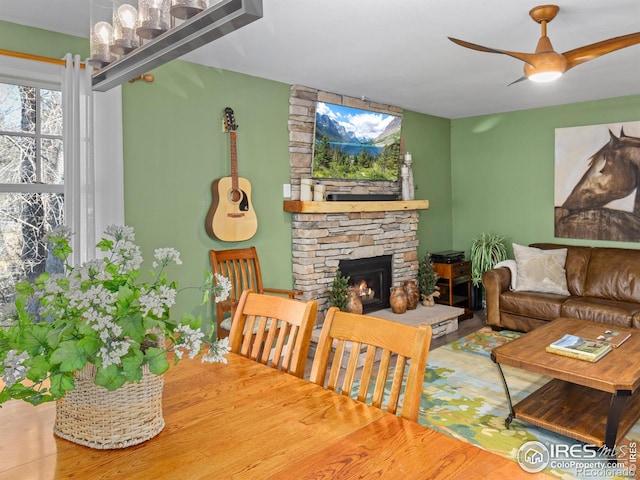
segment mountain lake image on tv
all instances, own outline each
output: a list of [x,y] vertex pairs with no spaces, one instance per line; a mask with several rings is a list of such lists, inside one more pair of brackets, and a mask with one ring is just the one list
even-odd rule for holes
[[360,109],[321,102],[317,102],[315,120],[315,137],[313,159],[313,178],[374,180],[384,180],[397,181],[399,172],[400,146],[402,117]]

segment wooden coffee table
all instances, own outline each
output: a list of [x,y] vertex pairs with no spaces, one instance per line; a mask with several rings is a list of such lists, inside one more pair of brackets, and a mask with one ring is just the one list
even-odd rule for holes
[[[604,329],[610,327],[614,330],[632,332],[630,338],[598,361],[593,363],[549,353],[544,348],[568,333],[578,335],[583,328],[593,324],[593,322],[569,318],[559,318],[493,350],[491,356],[498,368],[506,391],[510,412],[506,420],[507,428],[514,417],[545,429],[600,447],[605,446],[611,451],[640,417],[640,395],[637,391],[640,386],[640,330],[602,324]],[[507,365],[555,378],[515,405],[512,404],[507,383],[501,365]]]

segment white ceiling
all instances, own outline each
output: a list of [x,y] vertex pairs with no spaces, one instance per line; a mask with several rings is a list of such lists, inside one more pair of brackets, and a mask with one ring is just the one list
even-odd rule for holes
[[[192,62],[291,84],[296,84],[398,106],[406,109],[448,118],[456,118],[636,94],[640,94],[640,45],[614,52],[576,67],[552,84],[536,84],[528,81],[507,85],[523,75],[521,61],[505,56],[468,50],[449,42],[447,35],[498,49],[534,52],[541,28],[528,15],[529,9],[543,2],[531,0],[264,0],[264,18],[182,57]],[[640,0],[556,0],[561,12],[548,26],[548,35],[557,51],[562,52],[609,38],[640,31]],[[88,38],[90,0],[1,0],[0,19]]]

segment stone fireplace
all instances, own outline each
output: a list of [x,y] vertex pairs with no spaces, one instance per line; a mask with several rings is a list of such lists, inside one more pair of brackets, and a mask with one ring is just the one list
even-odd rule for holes
[[[300,86],[293,86],[291,90],[289,123],[291,200],[283,202],[285,211],[291,212],[292,250],[294,288],[302,291],[304,299],[316,299],[319,304],[318,323],[321,323],[329,306],[329,295],[337,270],[352,261],[384,257],[390,266],[390,271],[385,281],[379,280],[380,298],[367,307],[367,311],[388,307],[389,287],[402,284],[404,280],[416,278],[418,269],[417,234],[419,215],[417,210],[428,208],[428,200],[406,201],[322,202],[300,202],[300,179],[312,177],[312,163],[315,108],[318,100],[369,110],[386,112],[401,116],[402,110],[394,106],[376,104],[363,100],[331,94]],[[313,181],[325,185],[327,193],[374,194],[400,194],[399,182],[320,179]],[[359,272],[354,272],[353,279],[364,275]]]
[[392,275],[392,255],[384,255],[384,256],[356,259],[343,259],[339,261],[339,270],[344,277],[349,277],[349,282],[350,288],[354,288],[358,294],[363,304],[363,313],[367,313],[389,307],[389,297]]
[[386,256],[390,257],[391,269],[391,285],[401,285],[404,280],[417,278],[418,267],[417,239],[418,215],[417,210],[399,211],[307,213],[293,213],[291,225],[292,231],[292,249],[294,288],[302,291],[304,299],[317,299],[319,304],[319,321],[323,319],[326,311],[329,307],[329,294],[332,283],[341,261]]

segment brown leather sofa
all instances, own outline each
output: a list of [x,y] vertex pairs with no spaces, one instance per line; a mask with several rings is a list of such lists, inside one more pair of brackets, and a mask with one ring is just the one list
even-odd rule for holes
[[523,291],[510,291],[511,271],[507,267],[496,268],[484,273],[482,279],[485,290],[487,322],[492,328],[513,330],[527,332],[559,317],[568,317],[584,319],[617,326],[640,328],[640,250],[616,248],[572,246],[545,243],[529,245],[540,249],[568,248],[565,267],[569,296]]

